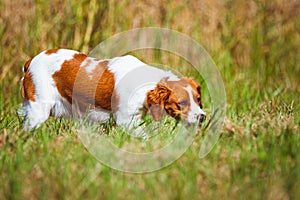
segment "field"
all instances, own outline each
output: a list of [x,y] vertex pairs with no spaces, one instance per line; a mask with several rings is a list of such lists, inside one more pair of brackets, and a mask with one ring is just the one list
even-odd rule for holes
[[[170,1],[164,0],[155,2],[149,0],[132,2],[127,0],[89,1],[66,1],[0,0],[0,92],[0,199],[218,199],[300,199],[300,169],[300,30],[300,0],[294,0],[258,0],[240,1],[236,0]],[[88,54],[96,45],[117,33],[134,28],[151,26],[169,28],[186,34],[202,45],[212,57],[223,79],[227,97],[227,110],[219,141],[207,156],[200,160],[198,153],[203,136],[197,135],[185,154],[169,166],[155,172],[138,174],[119,172],[100,163],[90,154],[81,142],[72,120],[64,119],[50,119],[38,129],[30,132],[22,130],[23,117],[18,117],[17,113],[21,100],[19,81],[22,76],[22,67],[28,59],[46,49],[62,47],[78,50]],[[114,143],[121,144],[129,139],[111,123],[103,125],[117,130],[109,135]],[[201,77],[193,77],[193,73],[184,64],[178,68],[187,75],[191,76],[205,85]],[[211,104],[205,97],[210,93],[204,86],[204,107]],[[150,61],[151,54],[135,52],[138,56],[145,55]],[[170,66],[181,63],[171,57]]]

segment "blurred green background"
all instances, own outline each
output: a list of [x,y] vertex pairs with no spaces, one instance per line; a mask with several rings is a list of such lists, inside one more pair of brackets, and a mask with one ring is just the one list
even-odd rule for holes
[[[299,129],[300,65],[300,0],[285,1],[281,0],[250,0],[246,1],[230,0],[194,0],[130,1],[126,0],[90,1],[64,1],[0,0],[0,92],[0,199],[111,198],[132,199],[160,197],[162,199],[194,199],[213,198],[296,199],[300,197],[299,187],[300,183]],[[39,130],[30,133],[22,131],[21,119],[17,117],[16,110],[21,101],[19,83],[22,76],[22,67],[27,60],[45,49],[60,47],[74,49],[87,53],[102,41],[120,32],[135,28],[149,26],[169,28],[186,34],[204,46],[214,60],[223,78],[227,95],[227,114],[219,143],[205,159],[198,159],[199,142],[202,138],[198,137],[187,153],[172,165],[160,171],[148,174],[134,175],[117,172],[99,163],[85,150],[68,120],[50,120]]]

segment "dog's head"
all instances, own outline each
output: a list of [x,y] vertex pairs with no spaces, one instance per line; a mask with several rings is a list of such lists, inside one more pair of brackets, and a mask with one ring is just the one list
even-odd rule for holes
[[201,86],[192,79],[190,78],[182,78],[175,81],[169,81],[168,79],[164,79],[159,82],[154,89],[149,91],[146,96],[146,105],[155,121],[161,120],[165,112],[166,113],[176,119],[183,119],[191,124],[196,123],[199,119],[201,123],[205,118],[206,114],[202,109]]

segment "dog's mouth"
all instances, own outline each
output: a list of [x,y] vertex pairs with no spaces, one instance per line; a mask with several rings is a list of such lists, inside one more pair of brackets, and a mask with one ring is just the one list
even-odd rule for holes
[[197,115],[195,122],[189,122],[188,119],[188,114],[185,114],[181,113],[180,115],[176,115],[174,118],[177,120],[182,120],[182,119],[188,123],[189,124],[194,124],[198,123],[199,125],[205,122],[207,117],[205,117],[207,116],[202,114],[198,116]]
[[205,126],[206,127],[205,123],[206,125],[207,123],[206,124],[207,119],[206,115],[203,115],[199,116],[199,118],[194,122],[188,122],[187,118],[187,114],[185,118],[184,116],[186,115],[177,115],[174,117],[178,123],[183,122],[186,124],[187,128],[190,128],[196,125],[198,128],[202,128],[204,124]]

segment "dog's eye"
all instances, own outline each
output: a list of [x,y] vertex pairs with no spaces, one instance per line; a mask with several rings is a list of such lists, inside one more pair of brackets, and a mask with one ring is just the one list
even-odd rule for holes
[[196,99],[198,103],[201,101],[201,97],[197,97],[197,99]]
[[180,105],[184,107],[188,105],[188,102],[186,101],[182,101],[181,100]]

